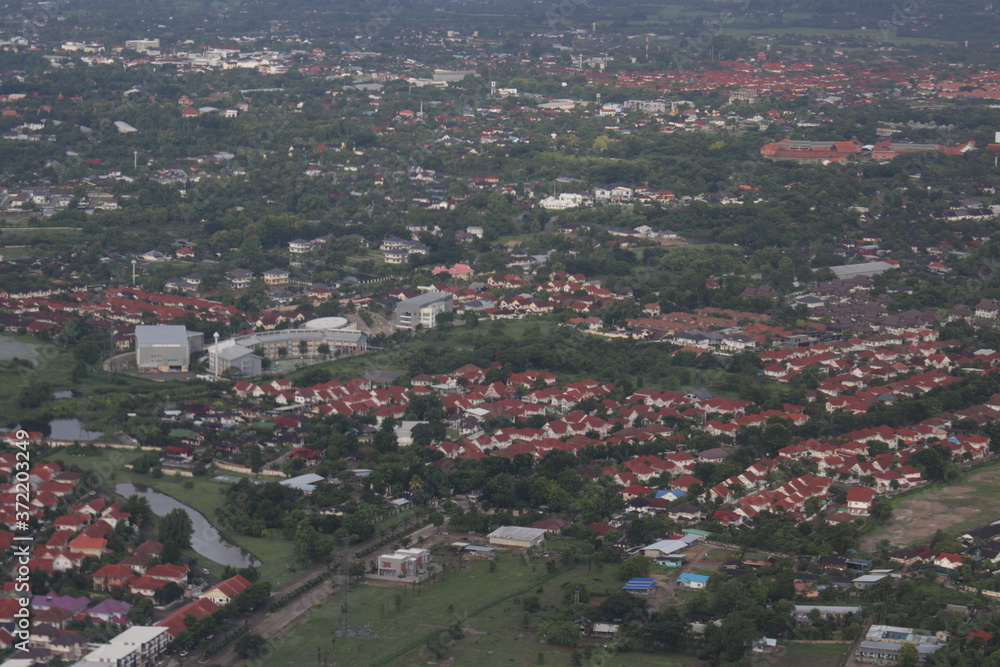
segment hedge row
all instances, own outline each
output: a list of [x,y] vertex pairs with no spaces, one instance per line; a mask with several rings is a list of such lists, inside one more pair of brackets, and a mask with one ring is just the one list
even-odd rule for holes
[[308,590],[317,585],[330,576],[330,573],[323,573],[304,583],[297,588],[274,601],[271,606],[269,611],[273,612],[278,610]]
[[249,628],[242,626],[237,629],[220,640],[207,647],[204,652],[205,658],[210,658],[219,652],[227,645],[241,636],[249,632]]

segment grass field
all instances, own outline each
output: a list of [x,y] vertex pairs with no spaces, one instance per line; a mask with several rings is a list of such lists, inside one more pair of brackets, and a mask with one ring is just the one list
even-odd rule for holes
[[[587,337],[588,343],[598,340],[599,336],[575,331],[560,325],[551,317],[530,316],[519,320],[482,321],[477,328],[460,326],[443,330],[431,330],[419,333],[416,338],[385,350],[375,350],[359,356],[347,357],[318,364],[288,375],[294,384],[317,368],[327,370],[333,378],[344,381],[357,377],[366,371],[380,370],[407,373],[414,352],[427,347],[450,352],[468,352],[468,360],[480,359],[476,354],[478,340],[485,336],[504,335],[514,343],[535,331],[541,336],[558,329],[560,340],[566,341],[566,348],[574,348],[574,341]],[[549,369],[557,373],[560,383],[568,383],[591,378],[603,381],[620,382],[626,378],[636,386],[685,391],[711,385],[723,370],[690,367],[689,383],[669,385],[665,382],[674,378],[653,377],[648,374],[619,374],[613,377],[600,377],[600,371],[582,365],[577,373],[561,372],[557,369]],[[736,391],[716,390],[716,394],[725,397],[737,397]],[[618,341],[602,341],[609,345],[629,343]],[[443,373],[454,369],[442,369]],[[775,391],[780,388],[774,383]]]
[[[464,570],[456,571],[457,562],[439,546],[432,549],[435,560],[449,564],[449,570],[439,582],[425,584],[417,592],[408,587],[380,582],[359,584],[350,592],[350,626],[375,628],[379,636],[370,638],[336,636],[334,648],[337,664],[398,666],[423,665],[432,657],[426,649],[427,642],[437,643],[451,665],[535,665],[541,652],[545,665],[570,665],[571,650],[550,646],[540,641],[532,629],[523,627],[524,611],[515,598],[542,590],[540,596],[543,606],[560,602],[571,582],[587,581],[597,588],[618,587],[613,567],[590,573],[585,565],[547,575],[543,564],[527,565],[516,555],[502,555],[492,574],[486,561],[466,561]],[[257,664],[271,666],[315,665],[317,651],[329,652],[334,630],[343,626],[342,599],[337,597],[311,611],[292,631],[275,642],[269,655]],[[601,663],[657,667],[684,667],[702,664],[683,656],[661,656],[632,653]],[[455,641],[441,633],[458,623],[465,636]]]
[[[81,417],[87,421],[86,427],[92,430],[106,430],[112,424],[100,422],[100,399],[88,404],[80,395],[96,396],[116,392],[126,395],[145,394],[153,392],[170,392],[177,397],[192,388],[180,382],[163,383],[121,375],[110,376],[97,369],[83,381],[74,381],[72,377],[74,362],[70,351],[31,336],[5,334],[0,337],[0,355],[5,345],[13,354],[0,356],[0,385],[5,389],[0,394],[0,412],[9,427],[21,420],[34,417],[43,410],[47,418],[62,418]],[[47,382],[53,390],[72,390],[79,397],[52,402],[38,410],[25,410],[19,406],[18,400],[23,389],[30,383]],[[13,356],[32,359],[31,368],[11,367],[9,361]],[[31,348],[30,354],[23,353],[27,346]]]
[[900,495],[892,500],[893,518],[865,537],[862,542],[863,548],[872,549],[881,539],[888,539],[895,545],[926,544],[928,538],[940,529],[951,535],[959,535],[979,525],[996,519],[1000,513],[1000,461],[993,461],[968,471],[957,483],[945,486],[933,485]]
[[779,667],[839,667],[843,662],[845,653],[850,649],[850,642],[831,644],[801,643],[788,644],[782,647],[778,654],[766,657],[767,664]]
[[[500,332],[513,338],[522,337],[525,331],[536,326],[542,334],[547,333],[558,326],[554,321],[541,318],[527,318],[519,320],[484,322],[477,328],[457,327],[446,330],[432,330],[421,333],[415,340],[384,350],[379,350],[356,356],[343,358],[313,366],[326,369],[337,379],[346,380],[357,377],[364,371],[377,370],[406,371],[411,349],[416,346],[473,352],[475,348],[474,338],[488,331]],[[298,374],[293,374],[290,378],[295,379]]]

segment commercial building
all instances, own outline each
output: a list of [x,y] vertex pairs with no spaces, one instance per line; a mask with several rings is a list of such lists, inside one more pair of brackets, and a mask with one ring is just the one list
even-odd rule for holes
[[835,266],[831,266],[830,270],[835,274],[838,279],[844,280],[854,278],[860,276],[875,276],[892,269],[899,268],[895,265],[884,261],[874,261],[861,263]]
[[493,531],[487,536],[491,545],[511,546],[523,548],[527,548],[538,546],[546,536],[547,530],[527,527],[509,526],[503,526]]
[[191,353],[204,349],[203,333],[197,332],[188,332],[183,325],[138,325],[135,329],[136,351],[136,362],[139,372],[188,372]]
[[153,39],[145,39],[125,40],[125,48],[128,49],[134,50],[141,53],[147,53],[151,51],[159,51],[160,47],[160,41],[157,37]]
[[351,329],[348,321],[343,318],[330,317],[312,320],[298,329],[263,331],[236,337],[211,345],[207,349],[208,353],[209,371],[214,374],[230,374],[242,378],[261,374],[264,357],[272,360],[283,359],[312,358],[319,359],[336,356],[359,354],[367,351],[367,334]]
[[378,575],[383,576],[392,576],[401,578],[416,577],[427,569],[431,561],[431,552],[426,549],[414,548],[398,549],[390,554],[383,554],[378,557]]
[[134,626],[124,631],[90,653],[84,656],[82,664],[96,663],[103,666],[126,667],[149,667],[155,664],[173,639],[166,627],[146,626]]
[[453,296],[449,293],[432,291],[416,297],[402,301],[395,306],[394,317],[396,328],[415,329],[419,324],[425,328],[431,328],[435,326],[439,315],[453,312]]

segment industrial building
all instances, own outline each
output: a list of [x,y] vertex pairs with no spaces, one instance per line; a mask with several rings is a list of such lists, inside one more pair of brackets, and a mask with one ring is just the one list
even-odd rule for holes
[[863,262],[863,263],[833,266],[829,267],[831,271],[835,274],[837,278],[842,280],[854,278],[860,276],[875,276],[892,269],[898,268],[898,266],[884,261]]
[[516,547],[527,548],[538,546],[545,538],[547,531],[544,529],[514,526],[503,526],[490,533],[487,537],[491,545],[511,546]]

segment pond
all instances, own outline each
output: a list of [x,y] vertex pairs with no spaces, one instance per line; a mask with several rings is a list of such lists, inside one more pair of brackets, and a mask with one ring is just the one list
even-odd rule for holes
[[85,442],[93,441],[103,434],[99,432],[88,431],[83,428],[83,423],[78,419],[58,419],[53,420],[49,423],[50,431],[49,439],[55,441],[72,442],[74,441]]
[[201,556],[223,565],[237,567],[258,566],[262,563],[244,549],[224,541],[220,534],[203,515],[172,497],[145,486],[128,483],[119,483],[115,485],[115,492],[125,497],[135,494],[147,498],[154,515],[164,516],[173,510],[179,508],[185,511],[191,519],[194,530],[191,539],[192,549]]
[[9,360],[17,357],[21,359],[34,359],[38,353],[39,346],[17,340],[7,336],[0,336],[0,360]]

